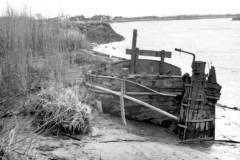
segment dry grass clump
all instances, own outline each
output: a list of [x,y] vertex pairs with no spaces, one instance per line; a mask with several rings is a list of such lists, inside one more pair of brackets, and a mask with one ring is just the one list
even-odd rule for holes
[[57,89],[53,87],[46,89],[42,90],[37,96],[31,99],[29,103],[29,108],[33,111],[27,111],[30,112],[35,113],[34,119],[32,124],[36,127],[36,132],[45,132],[53,134],[61,134],[63,133],[73,135],[75,134],[86,133],[89,131],[90,119],[90,113],[91,111],[89,106],[81,102],[79,98],[78,94],[69,88],[65,89]]

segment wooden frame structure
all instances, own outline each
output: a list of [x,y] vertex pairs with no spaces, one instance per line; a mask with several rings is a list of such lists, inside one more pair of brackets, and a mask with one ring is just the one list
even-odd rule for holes
[[[93,91],[96,92],[103,94],[111,94],[119,97],[120,98],[121,110],[122,119],[125,119],[124,110],[124,99],[127,99],[143,106],[153,110],[170,118],[174,120],[178,121],[178,117],[163,110],[156,107],[152,105],[135,98],[129,95],[140,95],[147,94],[145,95],[155,94],[163,96],[168,96],[173,97],[177,96],[177,95],[166,93],[158,92],[150,88],[135,82],[129,80],[123,79],[117,77],[103,76],[101,75],[87,74],[86,78],[87,78],[88,83],[85,85],[91,88],[96,90]],[[121,91],[114,91],[110,89],[94,84],[93,80],[98,78],[111,79],[118,80],[121,85]],[[130,83],[138,86],[148,90],[149,92],[142,93],[132,92],[126,92],[126,83]],[[124,125],[125,124],[127,123],[123,121]]]
[[131,55],[131,62],[130,69],[130,73],[136,73],[136,63],[138,59],[139,56],[144,56],[159,57],[161,58],[159,64],[160,62],[159,69],[159,75],[164,74],[164,66],[163,64],[165,60],[165,58],[170,58],[172,57],[172,53],[168,51],[163,50],[159,51],[147,50],[138,50],[140,49],[136,47],[137,39],[137,30],[133,30],[132,48],[133,49],[128,49],[126,50],[126,54]]

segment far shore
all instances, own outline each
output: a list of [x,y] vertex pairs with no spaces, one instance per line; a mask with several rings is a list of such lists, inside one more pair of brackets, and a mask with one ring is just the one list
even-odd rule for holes
[[229,18],[233,19],[235,17],[239,16],[240,14],[210,14],[206,15],[185,15],[167,16],[151,16],[133,17],[128,17],[118,16],[112,17],[108,15],[96,15],[92,17],[89,17],[87,18],[82,15],[78,16],[70,17],[71,22],[72,21],[85,22],[97,22],[116,23],[132,22],[143,21],[162,21],[181,20],[190,20],[209,19],[216,19],[225,18]]

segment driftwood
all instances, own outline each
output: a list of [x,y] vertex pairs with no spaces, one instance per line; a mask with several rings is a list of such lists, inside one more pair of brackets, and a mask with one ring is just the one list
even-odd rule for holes
[[218,107],[225,108],[229,109],[234,110],[240,111],[240,108],[236,107],[229,107],[225,105],[217,104]]
[[209,139],[206,138],[202,139],[191,139],[179,141],[178,143],[184,143],[182,144],[190,143],[194,143],[209,142],[209,141],[212,142],[216,142],[231,143],[240,144],[240,142],[239,141],[229,140],[215,140],[211,138]]
[[125,81],[122,81],[121,84],[121,93],[120,100],[121,114],[122,120],[124,125],[126,126],[127,124],[125,114],[125,110],[124,99],[124,95],[126,91],[125,90],[126,86],[125,88]]
[[147,139],[142,140],[138,139],[140,140],[136,139],[118,139],[114,140],[110,140],[102,141],[97,141],[100,143],[106,143],[119,142],[146,142],[151,140]]
[[77,137],[67,134],[62,133],[61,135],[65,136],[74,140],[81,141],[81,139]]

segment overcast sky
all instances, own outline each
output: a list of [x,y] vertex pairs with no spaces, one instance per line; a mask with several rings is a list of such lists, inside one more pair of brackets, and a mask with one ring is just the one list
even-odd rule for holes
[[0,8],[3,13],[7,3],[12,7],[16,9],[21,10],[26,6],[31,9],[32,14],[40,13],[44,16],[51,17],[56,16],[60,14],[71,15],[71,16],[83,14],[88,17],[97,14],[103,14],[115,16],[126,16],[130,17],[137,16],[145,16],[152,15],[163,16],[168,15],[191,14],[215,14],[236,13],[240,13],[240,0],[0,0]]

